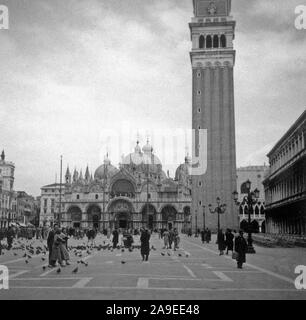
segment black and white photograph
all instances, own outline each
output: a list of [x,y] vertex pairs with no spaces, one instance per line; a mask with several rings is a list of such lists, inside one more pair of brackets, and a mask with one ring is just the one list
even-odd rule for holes
[[0,0],[0,301],[49,300],[103,300],[105,304],[99,315],[112,319],[128,317],[143,319],[164,316],[203,317],[204,309],[200,302],[210,300],[306,300],[306,0]]

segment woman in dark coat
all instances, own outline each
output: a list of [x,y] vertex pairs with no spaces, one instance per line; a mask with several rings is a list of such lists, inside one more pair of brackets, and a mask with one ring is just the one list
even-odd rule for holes
[[119,239],[119,234],[117,228],[113,231],[112,235],[113,235],[112,243],[113,241],[113,248],[115,249],[117,246]]
[[150,242],[149,244],[150,238],[150,234],[148,230],[146,228],[142,233],[140,238],[141,244],[141,254],[143,261],[148,261],[149,254],[150,250]]
[[236,259],[237,261],[237,267],[241,269],[242,269],[242,264],[246,262],[246,258],[247,248],[248,246],[246,241],[244,237],[243,236],[243,232],[241,229],[239,232],[239,236],[236,237],[235,242],[235,251],[238,254]]
[[225,236],[222,229],[220,229],[217,236],[218,248],[218,249],[220,252],[219,256],[224,254],[225,247],[226,249]]
[[232,251],[233,253],[234,241],[234,235],[233,235],[231,230],[229,229],[227,229],[227,231],[225,235],[226,239],[226,244],[227,250],[226,254],[228,255],[228,251]]
[[205,239],[208,244],[211,240],[211,231],[207,228],[206,227],[205,238]]

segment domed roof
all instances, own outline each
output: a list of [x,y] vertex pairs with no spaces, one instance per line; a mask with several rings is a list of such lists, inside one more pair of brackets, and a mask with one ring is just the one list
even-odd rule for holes
[[98,167],[95,172],[94,177],[96,179],[100,180],[111,177],[112,176],[119,172],[119,169],[112,165],[110,160],[109,159],[107,155],[104,159],[104,164]]
[[191,159],[188,154],[185,158],[185,163],[182,164],[176,169],[175,178],[176,181],[180,180],[182,176],[182,174],[186,176],[192,175],[191,174]]
[[151,154],[153,152],[153,148],[150,144],[148,139],[147,141],[147,143],[142,149],[142,151],[147,154]]

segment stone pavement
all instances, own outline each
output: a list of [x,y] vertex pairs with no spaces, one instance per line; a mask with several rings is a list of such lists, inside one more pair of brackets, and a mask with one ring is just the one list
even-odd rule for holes
[[[199,238],[189,238],[182,234],[180,248],[176,251],[162,249],[164,243],[154,234],[150,242],[157,250],[151,250],[149,263],[142,263],[138,248],[132,252],[119,250],[92,250],[89,254],[83,251],[80,258],[70,251],[72,265],[61,268],[61,272],[57,273],[58,268],[52,269],[46,268],[46,261],[41,260],[46,256],[42,254],[34,255],[25,264],[24,252],[20,250],[6,251],[0,258],[0,265],[6,265],[9,269],[10,278],[8,290],[0,290],[0,299],[69,299],[138,300],[164,300],[241,299],[306,299],[306,290],[298,291],[293,284],[296,277],[294,270],[297,265],[306,265],[306,248],[266,248],[256,247],[257,254],[247,256],[247,263],[242,270],[236,269],[236,262],[229,256],[219,256],[214,236],[212,243],[203,245]],[[75,246],[85,242],[85,240],[70,240],[69,245]],[[100,235],[97,239],[97,245],[102,244],[107,239]],[[39,241],[35,240],[33,246],[42,245]],[[76,263],[81,259],[88,264]],[[78,273],[72,272],[78,265]],[[139,238],[135,238],[135,243],[139,242]]]

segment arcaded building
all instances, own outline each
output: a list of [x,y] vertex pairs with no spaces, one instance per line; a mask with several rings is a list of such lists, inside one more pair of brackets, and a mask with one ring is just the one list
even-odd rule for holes
[[170,178],[163,170],[162,165],[158,157],[153,153],[153,149],[149,142],[141,149],[138,141],[133,153],[126,156],[118,168],[112,164],[110,159],[106,156],[102,165],[98,167],[92,176],[87,166],[84,174],[75,170],[71,173],[68,167],[65,175],[64,194],[61,200],[63,208],[61,225],[69,227],[96,228],[100,230],[110,228],[134,229],[145,227],[152,229],[167,228],[177,228],[180,232],[189,228],[191,224],[190,206],[191,202],[191,180],[189,175],[190,159],[186,157],[185,162],[178,167],[174,179]]
[[268,233],[274,234],[306,236],[306,109],[304,112],[285,134],[276,144],[267,156],[269,157],[270,168],[267,176],[263,183],[264,183],[266,203],[266,229]]

